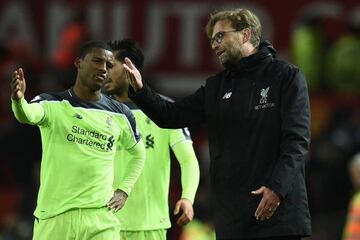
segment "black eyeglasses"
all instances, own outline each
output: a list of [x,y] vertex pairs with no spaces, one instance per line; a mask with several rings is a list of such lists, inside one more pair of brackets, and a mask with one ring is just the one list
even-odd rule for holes
[[213,38],[210,39],[210,43],[212,46],[214,42],[216,42],[220,44],[223,40],[224,37],[226,33],[235,32],[242,31],[240,30],[231,30],[227,31],[220,31],[215,34]]

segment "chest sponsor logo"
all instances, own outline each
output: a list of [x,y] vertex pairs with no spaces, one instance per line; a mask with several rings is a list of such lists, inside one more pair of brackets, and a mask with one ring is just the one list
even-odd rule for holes
[[231,97],[232,93],[233,92],[226,92],[222,98],[223,99],[229,99]]
[[73,125],[69,133],[68,132],[67,137],[66,136],[67,141],[77,144],[85,145],[92,148],[99,149],[107,151],[112,151],[113,149],[114,144],[115,140],[113,135],[109,135],[105,134],[95,131],[91,131],[78,126]]
[[268,95],[270,88],[271,87],[266,87],[268,88],[262,89],[260,91],[260,97],[259,104],[254,107],[254,110],[258,110],[262,109],[271,108],[275,106],[275,103],[270,103],[268,100]]

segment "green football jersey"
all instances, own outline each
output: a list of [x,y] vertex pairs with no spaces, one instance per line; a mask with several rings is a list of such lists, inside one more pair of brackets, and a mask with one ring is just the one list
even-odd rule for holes
[[[171,227],[169,216],[168,196],[170,177],[170,146],[174,151],[176,156],[181,165],[182,177],[182,197],[188,199],[193,202],[198,184],[199,180],[199,169],[197,160],[192,146],[192,142],[189,133],[187,129],[164,129],[160,128],[152,121],[133,103],[125,103],[132,111],[135,117],[138,128],[144,142],[146,153],[146,158],[144,168],[138,180],[134,186],[123,208],[117,214],[120,220],[122,231],[137,231],[161,229],[166,229]],[[122,180],[125,174],[121,164],[127,164],[129,157],[127,153],[121,150],[117,152],[116,159],[121,161],[115,161],[115,185],[119,184]],[[177,146],[183,146],[185,150],[180,153],[176,151]],[[180,160],[187,163],[181,164]]]
[[[136,123],[130,110],[124,105],[104,95],[97,101],[85,101],[76,97],[71,89],[61,93],[53,94],[42,94],[34,98],[29,105],[24,99],[18,102],[13,101],[12,107],[16,117],[21,122],[39,125],[43,149],[42,154],[40,181],[40,187],[38,195],[37,205],[34,215],[42,220],[75,208],[100,208],[105,206],[113,195],[113,186],[114,160],[116,149],[133,149],[142,144],[136,130]],[[135,182],[141,171],[144,157],[137,166],[138,174],[133,175],[132,181],[127,181],[127,186],[116,185],[115,188],[120,188],[128,193]]]

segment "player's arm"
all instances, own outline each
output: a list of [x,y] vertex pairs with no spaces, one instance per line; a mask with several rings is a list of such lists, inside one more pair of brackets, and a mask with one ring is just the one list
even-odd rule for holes
[[[199,182],[200,174],[198,161],[195,154],[190,137],[189,135],[186,139],[182,140],[172,145],[172,148],[181,168],[181,176],[182,192],[181,199],[177,201],[176,206],[175,204],[174,214],[178,214],[181,209],[182,215],[178,218],[177,223],[180,225],[185,225],[193,219],[194,213],[193,208],[193,204],[195,196]],[[182,131],[180,130],[173,130],[173,136],[177,136],[175,131]]]
[[129,195],[131,191],[142,171],[144,165],[145,159],[145,148],[142,139],[140,139],[138,143],[132,148],[126,151],[130,152],[129,153],[131,158],[129,162],[126,166],[126,170],[125,172],[127,173],[123,180],[118,187],[118,189],[122,189],[125,193]]
[[26,88],[26,83],[23,72],[22,68],[17,69],[19,70],[14,71],[12,79],[10,83],[11,95],[12,105],[12,109],[17,120],[21,123],[36,124],[40,122],[45,116],[45,112],[41,104],[35,103],[30,104],[25,100],[24,96]]
[[[136,145],[130,149],[127,150],[130,156],[130,160],[126,167],[125,172],[127,173],[122,182],[117,186],[113,196],[108,203],[107,206],[109,209],[113,209],[115,213],[120,210],[124,205],[126,200],[142,171],[144,165],[145,159],[145,147],[141,138]],[[117,160],[119,159],[114,159]]]
[[156,123],[159,127],[163,128],[178,129],[186,126],[197,125],[205,122],[206,117],[204,105],[205,91],[205,87],[200,87],[195,93],[175,102],[165,99],[155,92],[147,85],[142,83],[142,78],[140,73],[128,58],[125,58],[125,62],[123,65],[126,70],[125,72],[129,80],[131,87],[129,87],[128,95],[145,114]]

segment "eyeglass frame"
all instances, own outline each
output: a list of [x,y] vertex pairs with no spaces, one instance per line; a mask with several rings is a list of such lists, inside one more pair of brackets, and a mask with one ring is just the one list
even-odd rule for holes
[[243,30],[244,28],[240,29],[236,29],[227,31],[220,31],[215,34],[210,40],[210,44],[211,46],[213,45],[215,41],[219,44],[222,43],[224,37],[226,33],[235,32],[239,32]]

